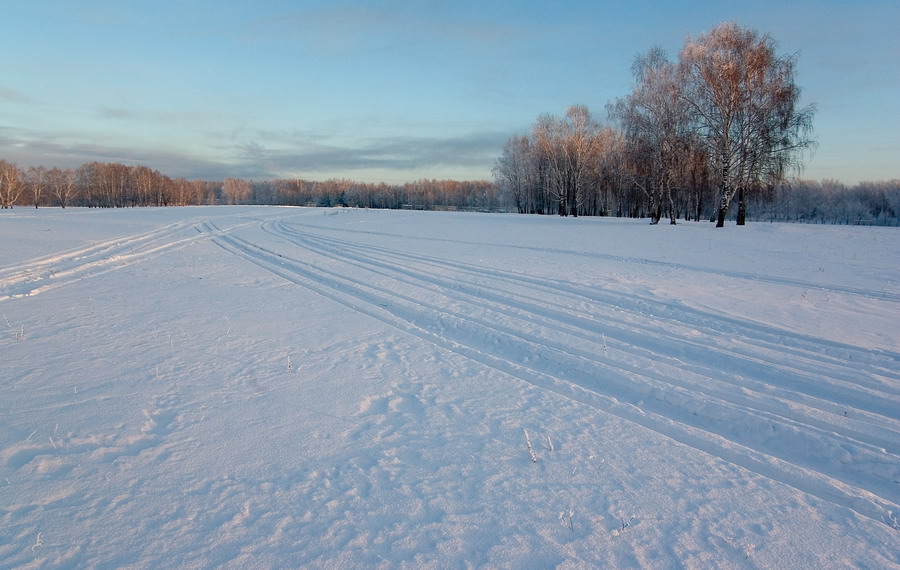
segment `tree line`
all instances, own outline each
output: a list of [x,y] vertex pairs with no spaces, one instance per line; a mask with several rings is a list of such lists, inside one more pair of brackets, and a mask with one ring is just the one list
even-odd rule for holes
[[13,163],[0,159],[0,208],[7,209],[15,205],[54,206],[65,208],[69,206],[88,207],[121,207],[217,204],[220,185],[200,180],[173,179],[146,166],[133,166],[117,163],[90,162],[73,169],[48,168],[44,166],[35,166],[22,169]]
[[900,180],[877,182],[865,182],[849,187],[835,180],[814,181],[798,179],[790,179],[752,196],[748,205],[748,219],[766,222],[787,222],[850,225],[900,226]]
[[95,207],[106,208],[121,207],[238,204],[254,204],[331,207],[335,206],[398,209],[402,208],[483,211],[496,211],[504,209],[498,187],[490,181],[422,180],[395,185],[366,183],[342,179],[311,181],[299,179],[284,179],[256,182],[233,178],[216,181],[190,180],[169,177],[146,166],[131,166],[119,163],[90,162],[73,169],[48,168],[40,166],[21,169],[16,164],[0,159],[0,206],[4,209],[20,206]]
[[[549,192],[531,194],[527,202],[512,194],[504,182],[439,180],[424,179],[404,184],[366,183],[342,179],[319,181],[285,179],[257,182],[231,178],[220,181],[173,179],[147,167],[93,162],[74,169],[35,167],[23,169],[0,158],[0,206],[113,207],[243,204],[401,209],[485,211],[516,211],[532,213],[553,213],[558,204]],[[885,182],[866,182],[850,187],[831,179],[820,182],[790,178],[751,194],[747,200],[747,220],[839,224],[900,225],[900,180]],[[621,171],[606,164],[606,171],[601,173],[592,199],[580,202],[579,214],[643,218],[650,212],[650,202],[640,185],[627,186],[628,177]],[[690,192],[673,193],[674,211],[685,219],[701,219],[713,212],[714,187],[708,183],[692,185]],[[616,144],[617,131],[605,128],[606,144]],[[509,144],[531,145],[529,137],[514,137]],[[582,181],[596,175],[593,169],[589,175],[582,171]]]

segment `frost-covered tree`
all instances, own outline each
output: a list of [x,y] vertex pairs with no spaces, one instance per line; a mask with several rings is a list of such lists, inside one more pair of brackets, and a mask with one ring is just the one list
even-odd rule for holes
[[625,143],[624,166],[631,182],[640,188],[649,199],[651,223],[655,224],[660,221],[664,209],[668,212],[670,223],[676,224],[676,192],[685,187],[688,169],[691,164],[691,154],[695,141],[689,120],[688,106],[683,95],[677,66],[669,62],[663,50],[653,47],[647,53],[636,58],[632,68],[635,84],[631,94],[611,105],[610,114],[618,119],[623,130]]
[[782,179],[790,168],[801,164],[802,152],[813,144],[810,137],[814,107],[799,108],[800,88],[794,83],[795,57],[778,57],[773,39],[754,30],[743,29],[734,23],[724,23],[697,38],[687,40],[680,54],[680,69],[685,100],[690,107],[694,128],[706,145],[712,169],[721,185],[717,216],[717,227],[722,227],[732,200],[737,195],[739,202],[738,223],[743,224],[745,211],[745,194],[769,182]]
[[621,140],[617,133],[596,121],[586,107],[577,105],[569,108],[563,118],[545,114],[540,116],[534,125],[530,136],[514,136],[507,141],[494,169],[494,176],[518,211],[525,213],[549,213],[553,210],[561,216],[608,213],[611,208],[610,186],[616,183],[613,171],[618,168]]
[[519,213],[543,213],[542,197],[539,191],[537,166],[533,156],[533,151],[531,142],[527,136],[513,136],[504,144],[502,156],[497,159],[493,172],[495,178],[501,186],[506,195]]

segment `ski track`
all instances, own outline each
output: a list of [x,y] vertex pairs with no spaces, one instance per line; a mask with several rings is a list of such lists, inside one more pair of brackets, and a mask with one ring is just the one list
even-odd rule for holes
[[[825,292],[844,293],[862,297],[900,303],[900,293],[881,289],[877,290],[835,285],[778,276],[772,276],[685,264],[634,257],[547,247],[523,246],[512,244],[504,244],[503,248],[528,250],[552,254],[575,255],[580,257],[631,264],[656,266],[664,268],[682,270],[693,273],[701,273],[722,276],[730,278],[792,286],[804,289],[819,290]],[[496,245],[472,241],[417,236],[412,239],[456,244],[469,247]],[[329,230],[344,233],[381,236],[406,239],[406,236],[384,232],[378,232],[345,228],[333,228]]]
[[[83,279],[95,277],[165,253],[182,249],[196,242],[210,239],[209,235],[199,233],[195,230],[204,218],[193,218],[179,221],[151,230],[109,240],[57,254],[33,259],[20,263],[0,268],[0,302],[21,297],[33,296]],[[231,230],[256,222],[245,222],[241,224],[232,224]]]
[[618,293],[327,237],[313,227],[272,220],[258,223],[265,245],[205,220],[196,229],[225,250],[299,286],[306,287],[335,302],[531,384],[636,423],[702,451],[886,524],[898,510],[897,486],[900,481],[900,419],[897,407],[900,356],[894,352],[869,350],[810,337],[631,294]]
[[0,268],[0,302],[20,297],[31,296],[86,278],[93,277],[125,267],[135,262],[186,246],[198,238],[194,236],[179,237],[180,232],[193,228],[197,220],[185,220],[129,236],[109,240],[62,253],[30,260],[23,263]]

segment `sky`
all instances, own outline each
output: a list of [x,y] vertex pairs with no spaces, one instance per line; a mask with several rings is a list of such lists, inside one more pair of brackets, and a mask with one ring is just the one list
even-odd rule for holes
[[540,114],[563,115],[570,105],[586,105],[600,122],[607,122],[606,104],[630,93],[632,60],[655,45],[663,48],[674,61],[688,36],[697,36],[728,20],[773,36],[781,55],[797,54],[796,82],[802,89],[801,105],[815,104],[816,151],[807,158],[802,177],[847,182],[900,179],[900,4],[895,0],[638,2],[578,1],[243,1],[0,1],[4,24],[0,39],[0,158],[25,166],[72,167],[92,161],[147,165],[171,177],[210,179],[341,178],[373,182],[399,183],[422,178],[487,179],[508,137],[528,133]]

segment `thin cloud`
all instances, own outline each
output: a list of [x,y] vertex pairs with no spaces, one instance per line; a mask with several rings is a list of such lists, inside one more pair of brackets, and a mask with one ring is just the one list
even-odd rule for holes
[[195,110],[173,111],[161,111],[105,106],[97,108],[94,112],[99,119],[110,119],[116,121],[131,121],[156,125],[170,125],[174,128],[181,130],[188,126],[198,129],[211,125],[218,125],[224,122],[235,121],[234,117],[221,113],[213,113],[199,112]]
[[18,104],[35,104],[38,102],[31,97],[18,91],[1,86],[0,87],[0,101]]
[[132,165],[145,165],[173,178],[178,177],[210,179],[214,180],[237,174],[236,169],[231,165],[190,155],[177,149],[167,150],[150,150],[142,148],[115,147],[87,141],[72,141],[48,136],[42,133],[33,133],[17,130],[0,128],[0,144],[4,149],[2,158],[15,163],[22,167],[43,165],[48,167],[75,168],[89,162],[111,162]]
[[475,133],[470,135],[449,138],[405,137],[390,137],[371,139],[360,145],[350,146],[335,144],[297,142],[292,148],[269,149],[261,142],[245,142],[236,147],[246,171],[255,170],[261,175],[272,178],[302,176],[306,173],[353,178],[360,173],[391,170],[408,173],[410,179],[432,176],[428,173],[448,170],[489,172],[507,134],[503,133]]
[[283,13],[276,18],[266,18],[249,23],[250,30],[245,37],[258,41],[267,41],[274,37],[289,38],[303,42],[320,54],[332,56],[347,56],[363,53],[367,54],[405,49],[412,45],[422,45],[438,43],[452,44],[458,48],[495,49],[509,46],[514,40],[527,38],[530,32],[510,25],[479,19],[469,12],[464,16],[452,13],[442,3],[414,4],[391,2],[376,6],[351,2],[340,2],[314,8]]

